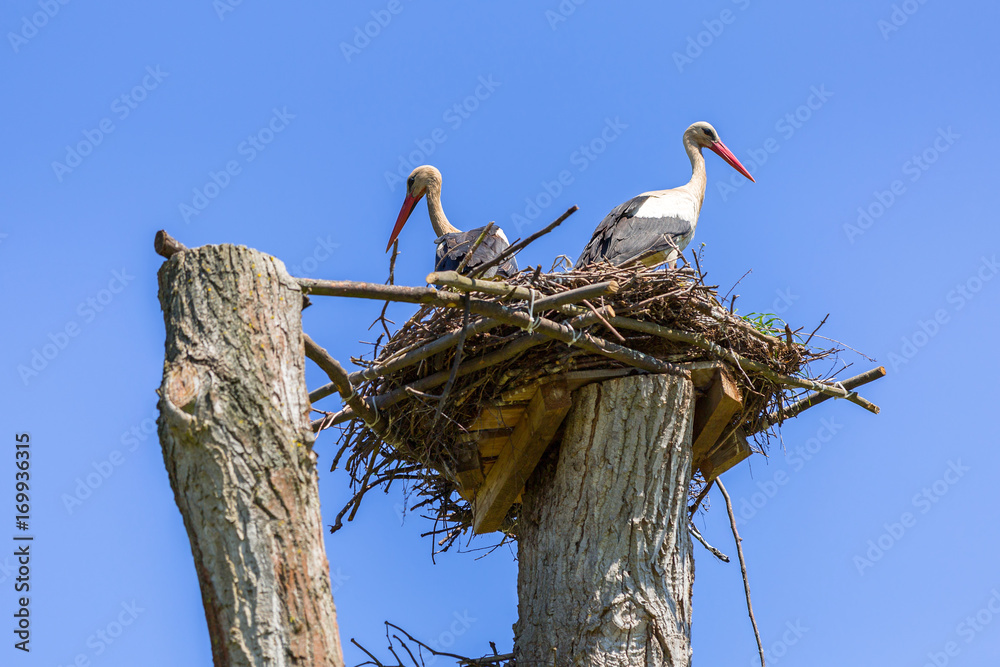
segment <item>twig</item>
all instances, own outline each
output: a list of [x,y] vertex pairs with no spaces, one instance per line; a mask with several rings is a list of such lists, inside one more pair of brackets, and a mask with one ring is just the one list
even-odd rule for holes
[[747,573],[744,556],[741,544],[742,539],[739,535],[732,504],[730,497],[721,479],[716,478],[717,485],[724,497],[737,549],[738,557],[740,563],[745,592],[748,611],[753,628],[760,656],[761,666],[765,667],[765,658],[761,640],[752,607],[750,592]]
[[[371,658],[373,664],[377,667],[385,667],[377,658],[360,644],[353,638],[351,638],[351,642],[360,649]],[[363,665],[369,663],[360,663]]]
[[393,623],[386,621],[386,625],[395,629],[403,633],[410,640],[429,651],[434,655],[454,658],[460,661],[468,662],[470,658],[456,654],[438,651],[432,648],[426,644],[415,638],[406,631]]
[[807,347],[812,338],[816,333],[823,325],[826,321],[830,314],[828,313],[812,332],[803,344]]
[[[398,238],[393,244],[390,262],[389,277],[386,283],[388,285],[394,285],[394,270],[395,264],[398,254]],[[386,334],[387,338],[391,338],[391,334],[386,324],[385,314],[390,303],[388,299],[384,304],[381,312],[378,318],[369,327],[369,331],[376,322],[380,322]]]
[[484,241],[495,224],[492,220],[483,230],[477,238],[469,250],[462,259],[456,269],[457,273],[461,274],[476,251]]
[[493,267],[502,263],[538,238],[550,232],[557,227],[567,218],[573,213],[578,210],[578,206],[574,205],[558,218],[542,230],[531,235],[522,241],[508,247],[496,257],[488,262],[478,267],[471,275],[471,277],[477,277],[484,274]]
[[876,360],[870,356],[854,348],[839,340],[827,337],[817,333],[816,337],[832,342],[845,348],[863,357],[867,360],[871,362],[875,362]]
[[746,271],[732,286],[727,292],[720,300],[720,302],[724,302],[729,295],[734,291],[746,276],[752,272],[752,268]]
[[707,495],[710,489],[716,480],[714,479],[706,483],[704,487],[696,498],[694,503],[689,508],[689,514],[692,515],[696,512],[703,500]]
[[[816,405],[830,399],[831,395],[813,392],[783,409],[767,414],[767,424],[772,425],[782,420],[791,418]],[[880,366],[845,380],[839,383],[846,389],[850,390],[886,376],[885,368]]]
[[693,308],[710,316],[719,321],[738,326],[749,334],[771,345],[782,342],[780,338],[768,335],[756,329],[742,318],[731,314],[720,308],[711,304],[698,301],[694,301],[689,303]]
[[720,560],[727,563],[730,562],[729,557],[716,548],[709,544],[701,534],[693,523],[694,522],[688,521],[688,532],[692,535],[708,550],[716,557]]
[[593,306],[590,301],[585,299],[582,302],[598,319],[611,334],[615,336],[620,343],[626,342],[626,340],[605,318],[598,309]]
[[[500,654],[495,654],[492,656],[487,656],[466,661],[460,661],[459,665],[464,665],[467,667],[475,667],[491,665],[506,661],[510,661],[514,659],[514,653]],[[493,642],[491,642],[491,646],[493,646]]]

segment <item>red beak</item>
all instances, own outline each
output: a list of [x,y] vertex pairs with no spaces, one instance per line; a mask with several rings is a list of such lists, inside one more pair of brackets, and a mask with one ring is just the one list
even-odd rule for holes
[[421,198],[420,196],[415,197],[407,193],[403,204],[398,216],[386,248],[386,252],[388,252],[411,214],[414,208]]
[[755,180],[734,155],[720,140],[708,147],[721,157],[734,168],[754,183]]

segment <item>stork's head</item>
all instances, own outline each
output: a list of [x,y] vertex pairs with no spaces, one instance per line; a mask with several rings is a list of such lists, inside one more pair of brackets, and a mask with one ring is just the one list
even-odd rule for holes
[[699,121],[689,126],[686,130],[683,137],[685,145],[690,144],[699,148],[703,147],[708,148],[720,156],[735,169],[754,183],[755,180],[734,155],[721,141],[717,132],[711,124],[703,121]]
[[420,199],[426,194],[429,189],[435,189],[440,192],[442,177],[438,169],[429,165],[423,165],[414,169],[408,177],[405,199],[387,245],[386,252],[390,249]]

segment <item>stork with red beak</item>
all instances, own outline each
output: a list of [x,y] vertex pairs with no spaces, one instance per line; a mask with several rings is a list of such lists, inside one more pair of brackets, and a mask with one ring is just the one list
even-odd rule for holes
[[[434,166],[425,165],[415,168],[408,178],[406,196],[386,248],[387,253],[400,233],[416,205],[422,197],[426,196],[430,221],[436,235],[436,246],[435,271],[457,270],[464,258],[472,252],[462,272],[470,272],[493,259],[509,246],[509,242],[503,231],[495,225],[473,252],[473,248],[486,227],[482,227],[463,232],[450,223],[444,213],[441,202],[442,175]],[[513,256],[503,263],[486,271],[483,277],[489,278],[498,274],[507,278],[518,272],[518,266]]]
[[653,266],[666,262],[673,262],[691,241],[694,235],[706,188],[706,169],[702,149],[709,148],[751,181],[755,180],[733,154],[721,141],[715,129],[708,122],[696,122],[687,128],[683,135],[683,143],[692,165],[692,177],[686,185],[674,189],[645,192],[619,205],[608,214],[597,227],[592,238],[582,252],[576,267],[604,260],[617,266],[638,258],[647,266]]

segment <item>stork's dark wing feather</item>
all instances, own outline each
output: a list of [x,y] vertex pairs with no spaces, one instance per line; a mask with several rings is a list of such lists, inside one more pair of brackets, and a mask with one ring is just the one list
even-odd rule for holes
[[683,249],[691,239],[694,230],[690,221],[674,217],[645,217],[637,215],[651,195],[640,195],[623,203],[611,211],[597,227],[592,238],[582,252],[575,266],[580,267],[605,259],[614,265],[620,264],[648,251],[657,250],[669,252],[674,244]]
[[[437,240],[436,271],[457,270],[462,260],[472,248],[486,227],[481,227],[472,230],[444,235]],[[508,242],[493,229],[469,258],[463,271],[467,273],[492,260],[508,247]],[[492,277],[497,274],[509,277],[518,271],[516,260],[512,256],[502,264],[487,271],[484,277]]]

